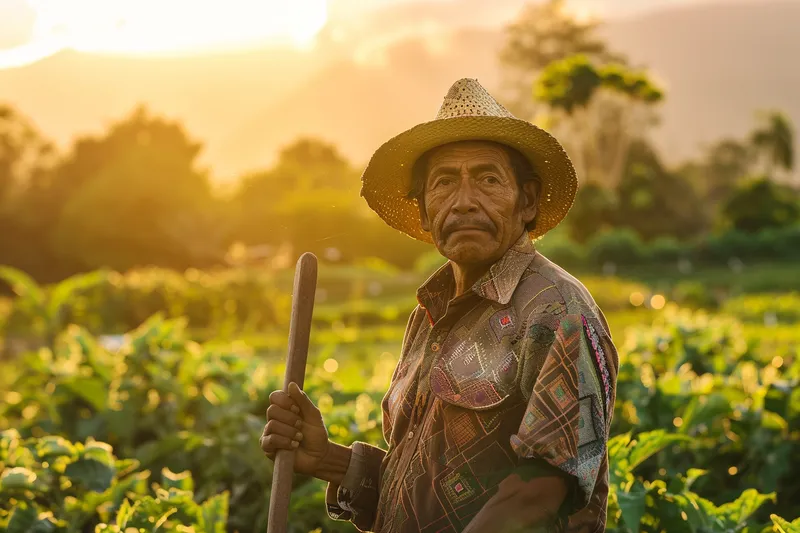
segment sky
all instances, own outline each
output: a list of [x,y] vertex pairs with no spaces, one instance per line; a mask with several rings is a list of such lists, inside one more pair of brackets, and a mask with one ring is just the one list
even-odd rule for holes
[[[379,41],[387,39],[390,35],[421,31],[436,32],[441,19],[414,20],[413,14],[445,13],[449,21],[465,25],[499,25],[513,18],[528,0],[139,0],[0,0],[0,69],[18,67],[31,63],[64,49],[93,53],[134,55],[203,53],[252,48],[275,44],[309,48],[314,46],[314,37],[326,24],[334,36],[355,32],[362,39]],[[581,16],[615,17],[654,8],[683,3],[698,3],[708,0],[568,0],[568,6]],[[369,24],[371,32],[357,31],[360,25]],[[383,33],[384,25],[392,30]],[[406,15],[397,20],[395,14]]]

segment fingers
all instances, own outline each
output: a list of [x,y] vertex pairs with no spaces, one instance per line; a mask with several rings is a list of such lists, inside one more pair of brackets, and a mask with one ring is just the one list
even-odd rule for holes
[[299,446],[299,442],[303,439],[303,434],[294,427],[275,420],[270,420],[265,426],[264,430],[260,439],[260,446],[270,459],[274,459],[275,453],[278,449],[294,450]]
[[290,399],[294,401],[296,405],[300,408],[300,414],[305,422],[316,421],[320,416],[318,409],[304,391],[301,390],[295,382],[290,382],[288,389]]
[[294,427],[298,429],[302,429],[302,420],[300,416],[277,405],[277,403],[269,406],[266,413],[268,421],[277,421],[286,425]]
[[285,390],[275,390],[269,395],[270,405],[276,405],[286,410],[299,414],[300,410],[296,403]]
[[275,452],[280,449],[293,450],[299,446],[299,442],[291,439],[282,435],[272,434],[262,436],[260,444],[263,451],[267,453],[270,457],[274,458]]
[[301,441],[303,438],[303,434],[296,427],[282,423],[276,420],[270,420],[266,425],[263,433],[265,436],[274,435],[278,435],[286,437],[292,440]]

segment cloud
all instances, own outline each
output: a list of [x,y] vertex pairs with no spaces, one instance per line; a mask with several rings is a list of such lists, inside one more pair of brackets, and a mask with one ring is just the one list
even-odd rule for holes
[[213,0],[27,0],[1,0],[0,8],[0,35],[4,36],[0,53],[0,65],[64,48],[101,53],[147,53],[180,52],[199,53],[230,48],[246,48],[276,43],[308,42],[326,22],[326,0]]
[[0,3],[0,50],[11,48],[23,45],[31,39],[36,16],[35,12],[25,0],[2,0]]
[[483,0],[400,0],[377,2],[360,2],[357,6],[354,0],[335,0],[331,4],[329,21],[319,38],[320,47],[330,42],[342,48],[349,49],[351,58],[360,65],[384,66],[391,49],[400,42],[416,40],[424,46],[431,55],[438,55],[449,53],[451,44],[450,37],[454,31],[466,28],[495,28],[501,26],[514,18],[527,0],[494,0],[490,2]]

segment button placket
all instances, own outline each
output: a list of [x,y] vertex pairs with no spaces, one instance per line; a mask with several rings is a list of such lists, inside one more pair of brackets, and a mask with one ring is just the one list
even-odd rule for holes
[[[410,417],[410,421],[412,429],[409,433],[409,438],[412,438],[413,430],[418,424],[419,419],[425,408],[428,402],[429,391],[423,383],[427,383],[428,379],[435,355],[440,352],[442,339],[446,336],[446,332],[441,331],[435,324],[432,329],[429,335],[429,339],[428,349],[423,357],[423,364],[420,366],[418,376],[417,391],[415,395],[414,404]],[[419,390],[422,385],[422,391]]]

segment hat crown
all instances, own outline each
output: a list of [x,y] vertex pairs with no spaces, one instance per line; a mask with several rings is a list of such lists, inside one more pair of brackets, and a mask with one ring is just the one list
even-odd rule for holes
[[477,79],[463,78],[454,83],[450,88],[436,116],[436,120],[468,116],[515,117],[491,96],[485,88],[478,83]]

